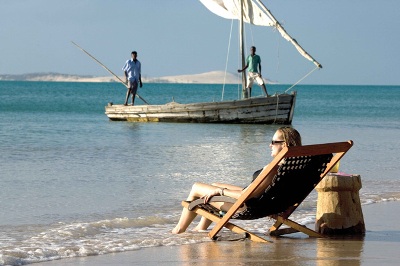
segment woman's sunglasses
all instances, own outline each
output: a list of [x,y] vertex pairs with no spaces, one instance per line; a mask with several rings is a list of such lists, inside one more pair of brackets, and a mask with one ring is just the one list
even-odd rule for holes
[[283,143],[286,141],[272,140],[271,141],[271,145],[274,145],[279,143]]

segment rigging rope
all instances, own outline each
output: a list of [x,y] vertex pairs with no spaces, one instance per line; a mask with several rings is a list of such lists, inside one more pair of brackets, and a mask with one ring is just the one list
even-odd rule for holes
[[319,69],[318,65],[317,67],[316,67],[307,74],[294,84],[286,90],[285,89],[285,93],[287,92],[295,86],[304,79],[312,73],[317,69]]
[[281,41],[280,43],[281,39],[280,36],[277,34],[276,33],[278,45],[277,46],[277,60],[276,73],[278,73],[280,68],[280,47]]
[[221,101],[223,101],[224,96],[224,92],[226,81],[227,70],[228,64],[229,53],[230,49],[232,33],[233,25],[233,20],[232,18],[231,25],[230,34],[228,44],[228,48],[226,60],[225,72],[223,85],[222,92]]

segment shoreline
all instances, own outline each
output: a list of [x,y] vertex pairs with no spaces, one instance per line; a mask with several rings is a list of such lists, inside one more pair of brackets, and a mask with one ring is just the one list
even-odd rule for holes
[[272,238],[273,244],[262,244],[249,241],[235,241],[209,242],[176,246],[167,246],[143,248],[139,250],[95,256],[56,260],[34,264],[43,266],[62,265],[159,265],[207,264],[208,265],[233,263],[247,265],[258,265],[262,263],[279,264],[285,263],[296,265],[302,264],[309,265],[324,265],[328,263],[338,264],[347,263],[354,265],[375,265],[379,264],[392,265],[397,265],[400,258],[398,251],[398,246],[400,242],[400,224],[395,223],[400,216],[400,201],[392,201],[363,205],[362,207],[366,231],[365,236],[343,237],[320,239],[295,236],[291,237]]

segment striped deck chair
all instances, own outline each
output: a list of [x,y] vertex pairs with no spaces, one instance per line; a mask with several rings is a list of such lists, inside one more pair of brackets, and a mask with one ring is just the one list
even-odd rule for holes
[[[236,199],[223,196],[215,196],[211,198],[210,202],[229,202],[234,205],[226,212],[222,216],[221,212],[210,204],[205,204],[203,199],[196,200],[192,202],[183,201],[182,206],[216,223],[209,233],[210,239],[216,239],[218,234],[223,227],[225,227],[236,233],[243,234],[248,238],[254,241],[261,242],[269,242],[268,240],[253,233],[232,223],[231,219],[257,219],[265,217],[273,218],[276,222],[269,228],[269,235],[276,236],[297,232],[301,232],[306,234],[311,237],[323,237],[319,233],[295,222],[289,219],[290,216],[300,204],[312,191],[315,187],[345,154],[352,147],[353,143],[351,140],[346,142],[331,143],[301,146],[285,147],[273,160],[268,166],[264,168],[253,182],[249,186],[245,193],[242,194],[240,198]],[[252,200],[250,196],[262,183],[265,178],[270,174],[274,176],[270,184],[265,185],[263,196],[258,198],[261,202],[256,206],[262,206],[255,208],[247,208],[246,211],[238,212],[239,208],[249,200]],[[284,224],[289,228],[279,229]]]

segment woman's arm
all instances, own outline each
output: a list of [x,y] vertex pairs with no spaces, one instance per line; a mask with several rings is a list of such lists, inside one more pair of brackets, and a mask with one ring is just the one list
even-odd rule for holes
[[220,188],[220,195],[225,196],[231,197],[236,199],[240,197],[242,193],[243,189],[243,187],[241,187],[229,184],[223,183],[213,183],[212,185]]

